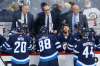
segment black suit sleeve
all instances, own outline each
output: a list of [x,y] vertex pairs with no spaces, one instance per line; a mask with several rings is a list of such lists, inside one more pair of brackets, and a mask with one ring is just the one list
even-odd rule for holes
[[55,31],[56,29],[58,33],[60,29],[62,24],[61,21],[61,15],[60,14],[56,14],[53,12],[51,12],[53,24],[53,28]]
[[17,18],[16,11],[13,15],[13,17],[11,29],[12,30],[16,28],[16,24]]
[[88,28],[88,24],[87,19],[85,15],[83,15],[84,27],[87,28]]
[[34,17],[31,13],[29,18],[30,22],[29,27],[29,32],[32,34],[36,33],[34,31],[35,26],[34,28]]
[[35,27],[35,34],[37,35],[39,33],[41,26],[43,26],[45,22],[44,23],[45,18],[44,13],[42,13],[40,12],[37,16],[36,20],[35,21],[35,25],[34,23]]
[[38,26],[40,18],[39,15],[37,15],[34,26],[35,27],[34,31],[35,29],[35,36],[38,32],[39,28]]
[[7,40],[2,36],[0,34],[0,46]]

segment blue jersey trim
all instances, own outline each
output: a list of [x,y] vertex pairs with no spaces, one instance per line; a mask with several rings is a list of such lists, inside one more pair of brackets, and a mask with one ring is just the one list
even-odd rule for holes
[[53,60],[57,58],[58,54],[58,52],[55,52],[55,53],[49,56],[44,57],[40,56],[40,60],[41,62],[45,62]]
[[95,63],[90,65],[87,65],[83,63],[78,60],[76,62],[76,66],[96,66],[96,64]]
[[12,58],[12,62],[16,64],[25,64],[29,62],[30,60],[28,56],[26,59],[23,59],[19,60],[21,59],[17,59],[13,57]]

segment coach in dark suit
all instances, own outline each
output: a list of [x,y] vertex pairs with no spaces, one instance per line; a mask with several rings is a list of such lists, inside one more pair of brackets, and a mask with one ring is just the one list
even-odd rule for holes
[[19,27],[23,27],[21,26],[26,25],[29,32],[29,33],[33,33],[34,31],[34,19],[33,15],[29,12],[29,5],[28,4],[24,4],[22,7],[22,11],[20,11],[20,10],[14,13],[12,26],[11,30],[13,30]]
[[81,13],[80,14],[80,9],[78,5],[74,4],[76,5],[73,5],[72,9],[72,13],[71,13],[67,15],[65,21],[66,19],[65,23],[66,21],[66,24],[68,24],[70,28],[72,33],[76,33],[74,32],[78,29],[88,28],[88,23],[86,17],[86,16]]
[[40,29],[42,26],[46,26],[48,29],[49,33],[57,33],[60,28],[60,24],[61,26],[60,22],[59,17],[54,14],[55,13],[50,10],[50,6],[48,4],[44,3],[43,2],[42,7],[43,12],[40,12],[37,16],[35,24],[35,27],[36,33],[39,33]]

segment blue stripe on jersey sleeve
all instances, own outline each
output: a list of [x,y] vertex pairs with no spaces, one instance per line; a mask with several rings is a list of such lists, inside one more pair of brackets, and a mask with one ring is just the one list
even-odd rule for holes
[[62,47],[60,43],[61,42],[57,42],[55,43],[56,49],[58,49]]
[[43,62],[45,62],[53,60],[57,58],[58,54],[58,52],[55,52],[55,53],[49,56],[44,57],[40,57],[40,61]]
[[17,59],[13,57],[12,58],[12,62],[16,64],[25,64],[29,62],[30,60],[28,56],[26,59],[23,59],[19,60],[21,59]]

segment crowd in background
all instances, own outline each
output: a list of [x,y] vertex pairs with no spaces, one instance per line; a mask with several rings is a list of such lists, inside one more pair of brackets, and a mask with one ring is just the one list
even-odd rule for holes
[[[56,18],[54,18],[54,20],[59,21],[58,23],[61,23],[64,22],[64,19],[66,19],[67,14],[70,14],[71,13],[71,6],[74,4],[75,4],[74,2],[69,2],[69,3],[66,3],[62,6],[62,4],[58,3],[58,4],[55,4],[51,7],[50,5],[47,4],[49,6],[50,10],[53,13],[54,17],[56,17]],[[15,17],[14,16],[16,12],[21,11],[21,6],[18,5],[17,3],[12,4],[8,9],[3,9],[2,11],[0,11],[1,13],[0,13],[0,22],[15,22],[13,21]],[[38,14],[36,18],[33,18],[34,19],[34,23],[36,23],[38,17]],[[45,7],[43,6],[43,3],[41,4],[41,10],[42,12],[45,12],[43,11],[43,7]],[[55,28],[58,28],[58,27],[55,26]],[[57,26],[60,25],[61,26],[61,24],[59,24]],[[10,16],[8,17],[8,16]],[[40,17],[40,18],[42,18]],[[44,4],[45,5],[45,4]],[[59,28],[60,28],[60,27]],[[37,31],[36,32],[37,32]]]
[[[78,4],[77,4],[74,2],[67,2],[62,5],[63,4],[59,3],[52,5],[52,6],[45,2],[43,2],[43,4],[42,2],[40,6],[41,8],[41,12],[39,12],[36,16],[35,18],[34,15],[30,13],[30,5],[26,3],[23,3],[23,5],[19,5],[18,3],[13,3],[15,4],[10,5],[8,9],[4,9],[1,11],[0,12],[0,22],[12,22],[11,31],[15,30],[16,28],[21,27],[22,24],[24,24],[28,27],[28,31],[31,35],[32,37],[36,37],[39,33],[42,26],[47,26],[48,28],[49,33],[54,33],[52,34],[58,35],[63,31],[62,28],[64,24],[67,24],[69,26],[70,30],[70,32],[74,34],[76,32],[80,30],[80,31],[85,28],[86,28],[90,27],[88,25],[87,19],[85,15],[83,15],[83,11],[81,11],[81,9]],[[49,25],[48,26],[48,22],[49,20]],[[74,18],[75,15],[75,20]],[[49,16],[49,19],[48,18]],[[24,23],[25,22],[27,23]],[[77,23],[74,23],[75,22]]]
[[[61,52],[64,51],[64,53],[69,52],[75,52],[78,57],[78,59],[84,59],[82,61],[87,63],[89,62],[83,61],[85,59],[83,57],[86,56],[85,58],[91,58],[88,60],[91,60],[93,58],[93,64],[95,63],[94,54],[95,54],[94,49],[95,45],[93,44],[97,44],[96,48],[98,47],[97,51],[98,50],[100,50],[99,46],[100,44],[100,35],[96,35],[95,31],[94,29],[89,27],[87,18],[85,14],[83,14],[83,12],[79,6],[79,5],[74,2],[70,2],[63,4],[63,6],[59,3],[55,4],[52,6],[51,6],[47,3],[46,2],[42,2],[40,6],[41,7],[41,11],[37,14],[36,19],[33,14],[31,14],[30,10],[30,6],[28,3],[24,3],[24,1],[22,5],[18,5],[17,3],[12,5],[7,9],[2,10],[0,14],[0,21],[5,22],[12,22],[11,28],[9,36],[10,37],[7,42],[9,43],[5,43],[5,41],[1,47],[0,45],[0,48],[4,47],[4,48],[8,48],[9,51],[10,49],[8,44],[12,44],[11,45],[14,50],[15,58],[13,58],[14,62],[15,65],[17,63],[15,62],[17,57],[17,55],[20,60],[20,56],[15,54],[19,54],[22,52],[23,54],[21,54],[23,58],[24,54],[27,54],[26,55],[25,57],[28,63],[27,65],[29,65],[29,59],[28,57],[30,52],[28,51],[33,51],[37,52],[40,51],[40,61],[39,66],[42,66],[42,63],[46,66],[48,66],[49,64],[45,65],[45,62],[43,61],[48,61],[48,59],[50,59],[50,65],[52,63],[56,63],[57,64],[58,62],[58,58],[57,58],[58,53],[57,49],[61,48]],[[40,50],[36,50],[38,49],[35,45],[37,45],[39,44]],[[53,58],[54,62],[52,61],[51,60],[52,57],[57,57],[56,58],[57,59]],[[95,26],[96,25],[95,21],[94,21],[93,25]],[[36,48],[32,48],[33,44],[32,46],[33,43],[35,47]],[[21,49],[21,51],[18,50],[19,46]],[[56,41],[62,42],[60,43],[56,43]],[[90,5],[85,6],[90,8]],[[43,27],[45,27],[47,28],[42,30]],[[85,47],[85,49],[80,48],[82,47]],[[93,16],[93,20],[95,20],[95,16],[94,18]],[[61,45],[56,47],[55,45]],[[26,46],[25,48],[26,44],[28,45],[27,48]],[[33,38],[35,38],[35,39],[33,42]],[[92,63],[91,61],[89,63],[91,64]],[[25,43],[25,39],[26,41],[27,43]],[[8,47],[5,47],[6,45]],[[86,31],[86,36],[85,34]],[[13,47],[16,46],[18,47]],[[19,62],[18,59],[17,61]],[[24,65],[26,66],[25,63]],[[57,65],[56,66],[60,66],[58,65]],[[0,40],[2,40],[1,38]],[[65,45],[64,43],[65,41]],[[89,48],[90,46],[90,50]],[[27,55],[27,59],[26,57]],[[81,55],[82,57],[80,57]],[[54,66],[56,65],[54,64]],[[24,30],[21,30],[22,29]],[[23,33],[24,32],[26,33]],[[77,43],[74,43],[75,42]],[[47,50],[49,51],[46,51]]]

